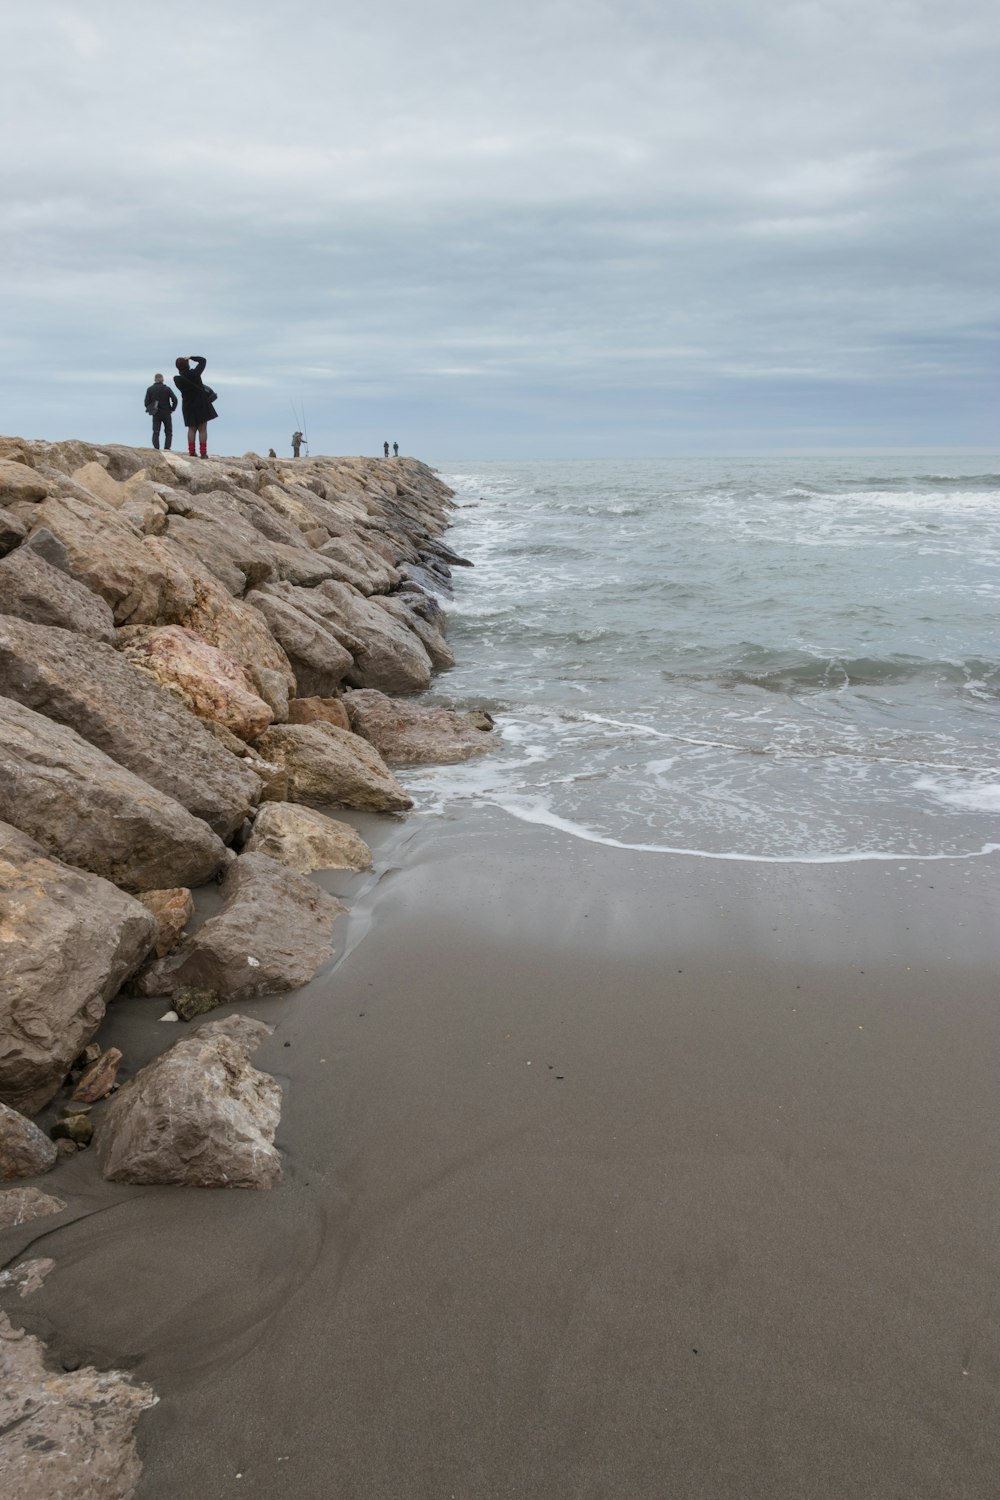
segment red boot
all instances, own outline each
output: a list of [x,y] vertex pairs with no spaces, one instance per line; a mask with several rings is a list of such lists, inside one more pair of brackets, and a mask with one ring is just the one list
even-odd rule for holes
[[200,457],[204,459],[208,458],[207,447],[207,442],[200,442]]
[[189,456],[196,456],[196,448],[194,440],[189,439],[188,444],[188,450]]

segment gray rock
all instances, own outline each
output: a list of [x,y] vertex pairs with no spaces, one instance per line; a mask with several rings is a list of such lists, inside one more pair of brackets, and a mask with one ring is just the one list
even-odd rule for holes
[[79,1147],[85,1147],[90,1144],[94,1133],[94,1124],[87,1113],[77,1113],[62,1118],[51,1127],[50,1134],[53,1143],[63,1139],[69,1140]]
[[347,629],[361,644],[354,653],[354,664],[347,674],[347,680],[355,687],[372,687],[387,693],[404,694],[423,691],[429,685],[432,668],[430,658],[423,644],[411,628],[393,617],[376,598],[368,599],[346,584],[327,579],[313,591],[318,609],[323,609],[328,623]]
[[[226,839],[238,828],[260,795],[260,780],[236,758],[228,753],[185,707],[111,647],[66,630],[0,616],[0,692],[76,731],[107,755],[180,804]],[[163,885],[188,882],[160,881]]]
[[66,1207],[66,1203],[57,1197],[46,1193],[36,1187],[24,1187],[0,1192],[0,1229],[14,1227],[38,1218],[62,1212]]
[[257,748],[264,759],[284,767],[287,775],[287,800],[379,812],[405,811],[413,805],[412,799],[392,774],[374,747],[354,733],[340,729],[328,723],[316,722],[311,724],[273,725],[257,740]]
[[496,748],[497,740],[473,725],[466,715],[442,708],[417,704],[410,701],[390,698],[372,689],[347,692],[343,700],[354,732],[372,743],[389,765],[434,763],[449,764],[463,761]]
[[299,697],[333,695],[345,674],[353,666],[353,658],[350,652],[327,627],[300,608],[288,598],[267,592],[255,591],[247,595],[246,601],[261,613],[275,638],[283,648],[295,674],[296,690]]
[[35,839],[53,856],[134,891],[198,885],[210,879],[227,859],[226,848],[209,826],[68,728],[9,698],[0,698],[0,817]]
[[427,653],[435,671],[447,670],[455,665],[455,658],[445,638],[442,625],[436,622],[436,618],[428,607],[431,601],[429,595],[407,592],[373,600],[394,619],[417,636]]
[[225,1034],[204,1034],[205,1029],[177,1043],[123,1086],[104,1111],[96,1141],[104,1176],[110,1180],[142,1184],[175,1184],[204,1187],[269,1188],[281,1177],[281,1163],[272,1139],[280,1117],[281,1091],[275,1079],[251,1067],[244,1043]]
[[260,1020],[237,1014],[233,1014],[223,1018],[203,1024],[196,1029],[195,1035],[202,1038],[226,1037],[242,1048],[246,1055],[250,1056],[276,1029]]
[[7,1105],[0,1103],[0,1178],[5,1180],[39,1175],[51,1169],[57,1158],[56,1147],[33,1122]]
[[222,1003],[243,1002],[293,989],[309,981],[333,951],[332,932],[335,920],[346,910],[341,903],[295,872],[262,854],[243,854],[229,867],[221,887],[224,903],[222,911],[206,922],[172,953],[145,969],[136,984],[141,993],[151,995],[174,994],[184,985],[214,991]]
[[0,900],[6,912],[0,928],[0,1100],[27,1115],[35,1114],[57,1091],[77,1054],[96,1032],[109,1001],[150,951],[156,930],[153,917],[137,901],[104,880],[49,859],[41,847],[9,825],[0,823]]
[[27,534],[27,526],[12,512],[4,508],[0,508],[0,556],[7,554],[13,549],[17,548]]
[[55,1372],[45,1364],[44,1345],[0,1315],[0,1478],[10,1500],[131,1500],[141,1472],[133,1431],[142,1411],[157,1403],[152,1389],[115,1370],[100,1372],[91,1367]]
[[114,618],[111,610],[104,600],[74,579],[59,571],[33,548],[21,547],[0,561],[0,614],[12,615],[41,625],[61,627],[95,639],[114,644]]

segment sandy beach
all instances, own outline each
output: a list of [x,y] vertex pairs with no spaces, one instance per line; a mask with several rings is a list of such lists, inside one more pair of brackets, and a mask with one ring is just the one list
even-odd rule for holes
[[[998,1452],[996,997],[998,860],[774,865],[630,854],[507,820],[486,808],[459,820],[400,824],[377,846],[379,877],[354,901],[345,958],[296,996],[242,1008],[278,1024],[255,1061],[287,1084],[278,1143],[287,1157],[283,1184],[268,1194],[129,1188],[101,1182],[92,1153],[67,1164],[65,1215],[14,1232],[58,1265],[22,1313],[59,1359],[114,1363],[153,1383],[162,1401],[140,1424],[141,1498],[292,1495],[357,1500],[511,1497],[975,1497],[994,1494]],[[114,1007],[102,1037],[152,1051],[154,1001]]]

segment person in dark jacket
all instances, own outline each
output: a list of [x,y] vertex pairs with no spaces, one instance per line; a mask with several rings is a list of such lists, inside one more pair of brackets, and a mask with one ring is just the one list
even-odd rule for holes
[[208,361],[202,356],[177,357],[175,362],[178,373],[174,378],[174,384],[181,395],[182,416],[187,429],[189,455],[195,456],[195,440],[197,435],[199,443],[200,456],[207,459],[207,423],[218,416],[213,404],[216,397],[215,392],[203,384],[202,375]]
[[154,382],[147,390],[145,397],[145,410],[152,418],[152,442],[154,449],[160,449],[160,431],[162,425],[164,440],[164,448],[170,451],[172,444],[172,414],[178,403],[173,391],[165,384],[163,373],[156,373],[154,377]]

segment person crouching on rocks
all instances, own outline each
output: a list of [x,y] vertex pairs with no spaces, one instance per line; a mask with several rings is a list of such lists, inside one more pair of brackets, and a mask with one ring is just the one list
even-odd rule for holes
[[151,386],[147,389],[145,397],[145,410],[152,419],[152,442],[154,449],[160,449],[160,432],[162,426],[165,450],[170,450],[172,445],[172,414],[177,406],[177,399],[173,392],[165,383],[163,373],[157,373]]
[[213,404],[217,398],[216,393],[203,383],[202,377],[207,361],[203,356],[177,357],[175,364],[178,372],[173,382],[181,396],[182,416],[187,429],[189,455],[194,456],[196,435],[199,442],[200,457],[207,458],[207,423],[218,416]]

